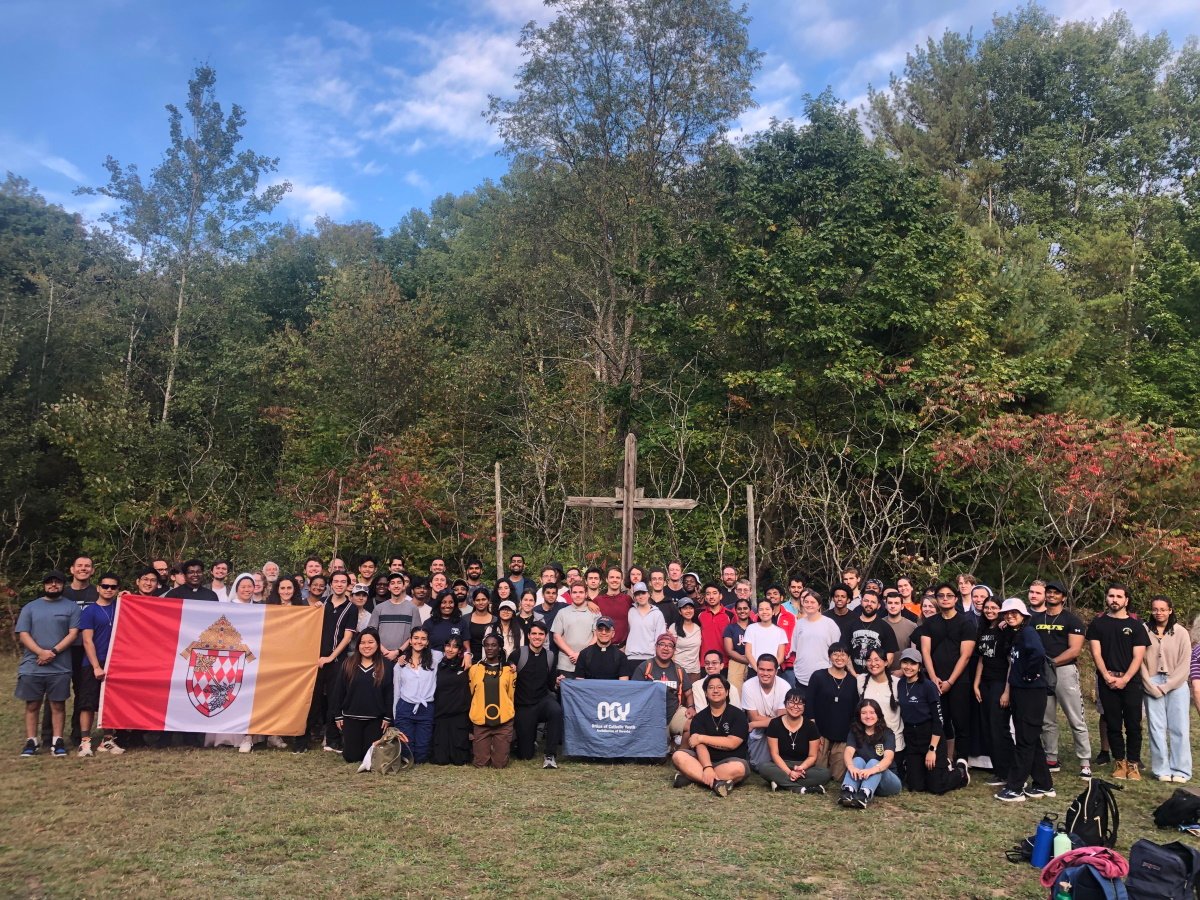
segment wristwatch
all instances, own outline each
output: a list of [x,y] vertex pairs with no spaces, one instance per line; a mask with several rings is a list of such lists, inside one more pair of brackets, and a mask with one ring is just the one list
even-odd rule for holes
[[936,753],[936,749],[937,749],[936,745],[935,745],[930,744],[928,748],[928,752],[932,752]]

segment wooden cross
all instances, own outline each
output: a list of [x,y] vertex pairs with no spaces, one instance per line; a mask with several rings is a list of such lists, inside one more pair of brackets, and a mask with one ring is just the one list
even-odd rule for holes
[[569,496],[566,501],[567,508],[612,509],[621,520],[621,550],[622,570],[626,575],[633,564],[634,524],[638,512],[644,510],[691,510],[698,505],[698,500],[666,498],[645,498],[643,489],[636,487],[637,471],[637,436],[630,432],[626,437],[625,444],[623,486],[615,487],[613,497],[587,497]]

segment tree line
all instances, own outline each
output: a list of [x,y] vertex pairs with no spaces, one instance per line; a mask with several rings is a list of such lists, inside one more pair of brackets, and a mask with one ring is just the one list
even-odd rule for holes
[[[108,158],[108,182],[87,190],[110,198],[114,211],[93,226],[45,201],[30,182],[10,172],[0,193],[0,579],[13,597],[44,567],[82,548],[119,568],[161,555],[297,560],[338,547],[460,559],[493,554],[493,463],[501,462],[507,548],[537,559],[613,562],[620,539],[611,513],[565,509],[566,495],[610,494],[620,474],[624,433],[637,431],[646,494],[700,499],[688,514],[647,513],[638,530],[637,561],[683,558],[698,572],[745,561],[747,526],[755,528],[762,579],[801,569],[817,583],[846,565],[929,580],[962,569],[1009,593],[1036,573],[1061,579],[1083,599],[1114,577],[1193,601],[1200,554],[1196,419],[1200,412],[1200,180],[1200,46],[1137,32],[1121,12],[1099,23],[1061,21],[1035,5],[996,18],[983,36],[948,32],[919,46],[860,116],[828,92],[808,98],[803,116],[732,143],[726,130],[749,106],[760,55],[748,44],[746,12],[722,0],[562,0],[551,23],[525,27],[513,99],[494,98],[487,112],[510,161],[504,177],[404,214],[395,225],[319,220],[312,230],[270,222],[287,185],[266,186],[277,162],[241,147],[245,111],[219,102],[213,69],[195,69],[183,107],[168,106],[168,148],[150,174]],[[746,522],[745,485],[756,488],[756,521]]]

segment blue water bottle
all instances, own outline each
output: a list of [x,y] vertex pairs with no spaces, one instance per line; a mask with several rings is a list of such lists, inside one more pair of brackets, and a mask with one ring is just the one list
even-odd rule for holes
[[1038,825],[1035,835],[1031,863],[1033,867],[1041,869],[1051,860],[1053,853],[1053,843],[1055,831],[1054,822],[1051,815],[1047,814]]

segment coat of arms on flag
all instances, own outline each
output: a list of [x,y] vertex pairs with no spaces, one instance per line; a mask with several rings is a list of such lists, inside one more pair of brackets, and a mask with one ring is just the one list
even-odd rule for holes
[[221,713],[233,703],[242,684],[246,663],[254,661],[255,657],[238,632],[225,616],[221,616],[179,655],[188,661],[189,670],[186,679],[187,696],[194,708],[207,718]]

